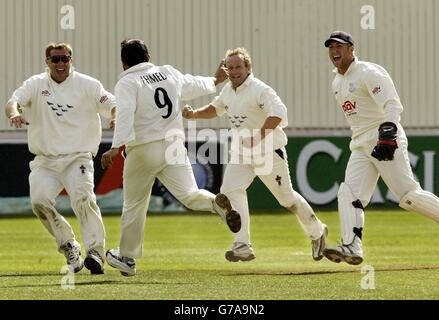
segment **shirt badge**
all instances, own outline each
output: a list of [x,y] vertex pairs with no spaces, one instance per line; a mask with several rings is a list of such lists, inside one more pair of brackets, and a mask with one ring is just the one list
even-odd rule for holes
[[372,90],[373,95],[374,94],[375,95],[381,92],[381,90],[380,86],[378,86],[376,87]]
[[44,90],[40,93],[44,96],[47,97],[51,95],[49,91],[48,90]]
[[351,94],[352,93],[356,90],[355,84],[353,83],[349,83],[349,87],[348,90]]

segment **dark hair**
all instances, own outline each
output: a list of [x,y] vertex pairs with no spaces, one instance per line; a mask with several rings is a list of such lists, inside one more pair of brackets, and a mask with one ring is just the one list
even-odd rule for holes
[[142,40],[136,39],[129,39],[121,41],[121,58],[122,62],[126,64],[129,67],[145,62],[149,62],[150,56],[147,48],[145,44]]

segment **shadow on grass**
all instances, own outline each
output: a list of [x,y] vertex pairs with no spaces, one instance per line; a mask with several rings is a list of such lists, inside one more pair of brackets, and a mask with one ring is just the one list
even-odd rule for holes
[[[361,266],[356,266],[355,269],[343,270],[327,270],[303,272],[302,271],[294,272],[251,272],[233,273],[227,274],[224,276],[246,276],[259,275],[292,276],[297,276],[318,275],[346,273],[358,273],[359,270],[361,270]],[[419,266],[398,266],[387,268],[375,268],[374,271],[377,272],[396,272],[409,271],[432,270],[439,270],[439,265],[421,265]]]
[[46,276],[54,276],[58,277],[63,275],[52,272],[36,272],[34,273],[14,273],[0,274],[0,278],[13,277],[29,277]]
[[[0,286],[0,288],[21,288],[50,287],[61,287],[60,283],[55,283],[51,284],[34,284],[16,285],[4,286]],[[102,281],[94,281],[82,282],[74,283],[74,286],[96,285],[98,285],[117,284],[121,282],[113,280],[112,280],[106,280]]]

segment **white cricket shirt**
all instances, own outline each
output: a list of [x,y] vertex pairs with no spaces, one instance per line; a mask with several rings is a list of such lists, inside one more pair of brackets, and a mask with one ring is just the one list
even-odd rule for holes
[[70,74],[60,85],[52,79],[48,69],[43,73],[33,76],[23,82],[22,86],[15,90],[10,100],[17,102],[23,109],[25,119],[29,122],[28,131],[28,144],[30,152],[36,155],[56,156],[77,153],[90,152],[96,156],[101,139],[101,122],[99,113],[106,117],[111,117],[111,109],[116,106],[114,96],[103,88],[102,84],[98,80],[75,71],[72,69]]
[[[238,135],[233,135],[232,140],[240,136],[240,131],[246,131],[260,129],[268,117],[277,117],[283,120],[271,133],[273,141],[272,147],[269,145],[270,151],[281,148],[287,144],[287,138],[282,128],[288,126],[287,108],[273,89],[262,81],[250,74],[247,78],[235,91],[230,81],[225,85],[220,93],[210,104],[216,108],[217,115],[221,116],[225,113],[227,113],[232,131],[236,131]],[[231,150],[237,153],[242,153],[242,148],[239,147],[240,144],[232,141]]]
[[151,63],[141,63],[126,70],[121,74],[115,88],[115,94],[118,107],[116,124],[112,147],[116,148],[124,145],[133,146],[164,139],[173,136],[179,136],[185,138],[182,116],[180,108],[180,101],[188,100],[216,92],[215,78],[211,77],[193,76],[188,74],[184,75],[170,65],[156,66]]
[[352,131],[352,139],[372,129],[376,130],[379,125],[388,121],[398,124],[400,120],[400,115],[403,108],[393,82],[390,76],[385,69],[378,65],[370,62],[359,61],[356,57],[344,75],[339,74],[336,68],[334,71],[336,74],[332,84],[332,89],[337,103],[343,111]]

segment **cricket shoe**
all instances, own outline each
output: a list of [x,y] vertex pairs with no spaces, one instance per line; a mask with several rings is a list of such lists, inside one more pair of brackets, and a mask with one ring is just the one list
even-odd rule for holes
[[323,257],[323,252],[326,246],[326,240],[328,233],[328,229],[326,225],[323,225],[323,233],[321,237],[315,240],[312,240],[312,256],[315,261],[320,261]]
[[81,253],[80,246],[77,242],[73,240],[74,241],[69,241],[60,246],[60,251],[63,253],[67,260],[67,264],[71,272],[77,273],[78,272],[84,267],[84,262],[81,257]]
[[89,270],[91,274],[104,274],[104,261],[100,254],[96,250],[92,249],[91,248],[88,252],[87,256],[84,261],[84,263],[85,267]]
[[227,224],[229,228],[233,233],[238,233],[241,228],[241,218],[239,214],[233,209],[229,199],[226,195],[220,193],[216,195],[216,196],[213,202],[213,208],[216,213],[218,213]]
[[344,244],[332,247],[328,247],[323,250],[323,255],[328,259],[336,263],[339,263],[343,261],[351,265],[360,265],[363,261],[363,254],[361,248],[355,251],[353,245],[342,245]]
[[106,252],[106,260],[108,264],[114,268],[118,269],[123,276],[134,276],[136,273],[135,263],[135,259],[122,256],[121,257],[118,249],[111,249]]
[[254,250],[253,252],[252,245],[250,244],[243,243],[239,242],[237,242],[233,244],[232,249],[228,251],[225,253],[225,257],[228,261],[232,262],[245,261],[250,261],[254,259],[255,259]]

